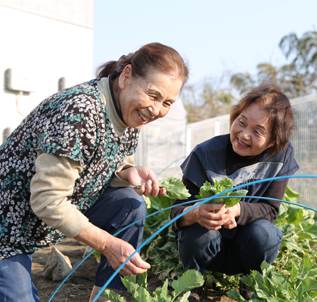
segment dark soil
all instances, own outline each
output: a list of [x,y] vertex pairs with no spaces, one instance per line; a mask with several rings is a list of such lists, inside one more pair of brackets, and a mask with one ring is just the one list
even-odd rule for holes
[[[93,286],[94,276],[96,270],[97,264],[95,257],[92,255],[87,260],[82,263],[57,292],[51,301],[54,302],[88,302],[89,300],[91,290]],[[39,293],[41,302],[47,302],[61,283],[62,282],[54,282],[43,277],[42,273],[49,254],[52,248],[48,248],[35,252],[33,257],[32,272],[33,282]],[[61,252],[66,256],[68,256],[74,268],[81,260],[82,260],[86,250],[86,246],[79,245],[77,241],[71,239],[67,239],[55,246]],[[214,291],[209,293],[208,298],[204,298],[204,302],[211,301],[216,301],[225,302],[236,301],[227,297],[224,292],[218,292]],[[149,290],[154,291],[157,287],[162,286],[162,281],[150,271],[148,273],[148,286]],[[120,295],[125,297],[128,302],[132,301],[131,295],[126,292],[118,292]]]

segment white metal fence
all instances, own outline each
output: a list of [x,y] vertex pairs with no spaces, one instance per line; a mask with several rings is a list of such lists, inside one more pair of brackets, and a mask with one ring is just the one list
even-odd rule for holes
[[[296,175],[317,175],[317,94],[315,94],[290,100],[295,112],[295,118],[297,129],[291,140],[293,142],[295,151],[295,157],[300,167]],[[317,193],[317,178],[295,178],[289,180],[289,186],[301,194],[300,203],[316,208],[317,208],[317,202],[315,193]]]

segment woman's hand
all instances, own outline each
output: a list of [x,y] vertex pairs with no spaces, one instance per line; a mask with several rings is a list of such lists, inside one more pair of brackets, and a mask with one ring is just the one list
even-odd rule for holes
[[[199,223],[202,226],[209,230],[219,230],[224,224],[228,222],[227,209],[224,204],[202,204],[194,209],[187,213],[182,217],[181,224],[182,227],[191,225],[195,223]],[[184,211],[189,209],[185,208]],[[212,212],[216,210],[216,213]]]
[[[114,270],[117,270],[135,251],[132,245],[120,239],[113,236],[107,232],[103,230],[88,222],[85,226],[74,239],[81,241],[90,246],[97,251],[103,254],[107,259]],[[148,269],[150,268],[150,264],[142,260],[138,252],[124,265],[119,274],[132,276],[132,275],[144,273]]]
[[141,186],[135,191],[140,195],[144,195],[148,197],[151,196],[155,197],[165,195],[167,190],[164,188],[160,189],[159,184],[157,180],[154,172],[150,169],[146,167],[132,167],[119,172],[117,173],[121,178],[129,181],[132,186]]
[[[128,258],[131,255],[135,252],[135,250],[132,245],[118,238],[111,236],[107,241],[106,246],[104,250],[100,251],[107,259],[111,265],[114,270],[117,270]],[[123,267],[120,271],[120,274],[126,276],[124,275],[132,276],[136,274],[142,274],[150,268],[150,264],[146,263],[140,256],[137,252]]]
[[224,228],[231,229],[237,227],[236,218],[240,216],[241,206],[240,208],[240,203],[239,203],[234,206],[229,208],[227,208],[228,221],[224,224]]

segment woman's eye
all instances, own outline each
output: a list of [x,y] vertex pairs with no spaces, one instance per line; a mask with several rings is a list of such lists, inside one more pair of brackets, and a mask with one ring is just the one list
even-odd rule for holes
[[244,125],[244,121],[240,120],[239,123],[239,124],[243,126]]
[[156,101],[157,99],[158,98],[154,95],[151,95],[149,96],[151,100]]
[[263,136],[262,132],[261,132],[257,130],[255,130],[255,134],[259,136]]
[[172,104],[168,102],[164,102],[163,105],[165,107],[170,107],[171,105]]

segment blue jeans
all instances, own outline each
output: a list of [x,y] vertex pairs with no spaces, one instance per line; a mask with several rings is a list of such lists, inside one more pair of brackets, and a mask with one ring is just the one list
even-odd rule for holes
[[231,230],[225,229],[224,228],[218,231],[209,231],[197,223],[183,230],[178,232],[176,239],[180,257],[184,266],[184,270],[193,269],[197,270],[203,273],[205,269],[210,271],[221,272],[230,275],[239,274],[237,273],[249,274],[251,270],[261,271],[260,266],[264,260],[271,264],[277,256],[283,235],[282,231],[275,227],[270,221],[264,219],[255,221],[245,226],[239,226]]
[[[146,216],[147,211],[145,202],[143,197],[137,194],[134,189],[130,187],[122,188],[111,188],[109,187],[103,195],[99,199],[95,205],[85,213],[91,223],[113,235],[133,222]],[[123,231],[118,235],[116,237],[130,243],[135,248],[139,247],[142,243],[144,224],[144,219]],[[101,260],[98,265],[94,284],[97,286],[102,287],[114,273],[114,269],[110,265],[105,256],[101,255]],[[126,287],[122,283],[118,273],[108,286],[109,288],[126,291]]]
[[22,254],[6,259],[0,260],[0,301],[3,302],[36,302],[40,301],[38,293],[32,281],[31,273],[32,257],[33,254]]
[[[121,229],[137,220],[146,216],[146,205],[142,196],[138,195],[133,188],[129,187],[125,188],[112,188],[108,187],[92,208],[85,213],[91,223],[112,234],[116,233]],[[31,268],[32,262],[32,254],[24,254],[5,259],[0,261],[0,302],[38,302],[39,298],[38,293],[32,282]],[[129,243],[136,248],[140,246],[142,241],[144,226],[144,219],[142,221],[128,228],[116,236]],[[95,278],[95,285],[101,287],[105,284],[114,271],[106,259],[102,254],[101,261],[98,266]],[[126,290],[118,274],[111,282],[108,287],[113,289]]]

